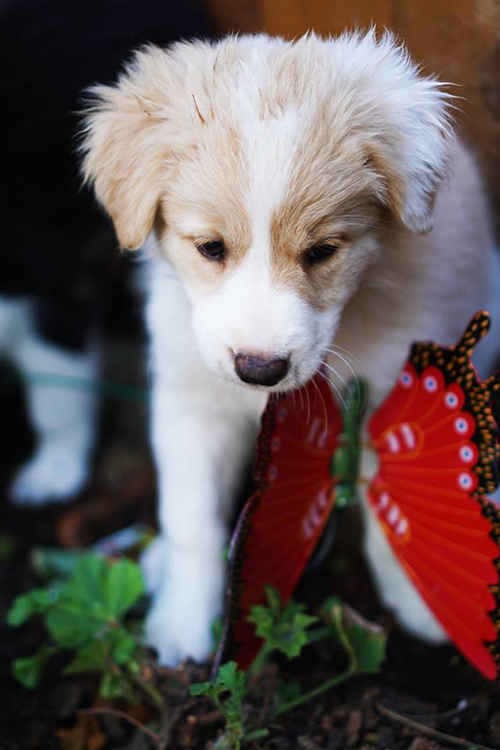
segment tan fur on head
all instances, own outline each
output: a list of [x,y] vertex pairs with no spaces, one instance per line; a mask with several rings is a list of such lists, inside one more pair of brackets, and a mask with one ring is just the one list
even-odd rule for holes
[[[262,121],[280,117],[288,109],[309,109],[309,142],[304,138],[302,164],[307,171],[309,156],[314,163],[332,161],[327,173],[333,174],[335,161],[355,146],[364,159],[366,179],[380,177],[374,193],[388,205],[401,222],[413,231],[425,231],[430,227],[433,197],[446,170],[448,125],[444,95],[435,80],[420,78],[405,51],[388,34],[377,42],[373,30],[367,34],[344,35],[336,40],[321,40],[311,34],[294,43],[265,37],[229,38],[215,44],[205,42],[179,43],[166,51],[150,46],[139,52],[115,87],[97,87],[91,92],[96,101],[87,115],[84,144],[86,179],[94,183],[97,197],[112,217],[122,247],[137,248],[149,233],[160,201],[168,194],[169,179],[182,171],[183,161],[192,162],[199,150],[206,161],[195,181],[200,190],[220,189],[222,180],[227,184],[230,204],[246,189],[248,159],[253,155],[241,151],[242,127],[251,127],[250,116]],[[315,191],[314,176],[306,178],[308,186]],[[243,97],[241,86],[251,87]],[[302,182],[297,168],[295,182]],[[207,175],[209,159],[213,175]],[[318,172],[319,182],[328,176]]]
[[120,244],[123,248],[136,249],[144,242],[152,228],[159,203],[164,190],[163,178],[175,141],[175,133],[170,132],[169,121],[170,91],[178,80],[167,52],[151,46],[136,54],[134,62],[114,87],[98,86],[90,91],[93,101],[87,111],[82,149],[85,155],[84,166],[84,178],[94,185],[96,195],[113,220]]

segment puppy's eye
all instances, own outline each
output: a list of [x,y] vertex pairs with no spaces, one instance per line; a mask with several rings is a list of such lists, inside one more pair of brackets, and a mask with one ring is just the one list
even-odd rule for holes
[[312,266],[321,264],[329,259],[339,250],[341,243],[339,242],[320,242],[307,249],[304,254],[304,261],[307,266]]
[[218,239],[213,240],[200,241],[195,243],[198,250],[203,256],[210,260],[219,262],[223,260],[225,255],[225,249],[223,241]]

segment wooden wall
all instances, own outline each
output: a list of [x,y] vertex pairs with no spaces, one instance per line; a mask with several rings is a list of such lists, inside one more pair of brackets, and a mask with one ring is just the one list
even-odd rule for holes
[[500,229],[500,0],[208,0],[221,32],[234,31],[253,32],[262,30],[290,38],[300,35],[311,28],[322,34],[337,34],[346,27],[368,27],[372,22],[395,30],[406,42],[415,60],[424,63],[426,70],[437,72],[442,79],[461,85],[456,92],[466,100],[458,103],[461,109],[460,126],[478,155],[488,184],[497,223]]

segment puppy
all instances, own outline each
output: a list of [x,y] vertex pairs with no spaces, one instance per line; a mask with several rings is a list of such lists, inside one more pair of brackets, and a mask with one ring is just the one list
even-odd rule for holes
[[[210,622],[220,612],[224,577],[223,550],[227,540],[226,521],[241,468],[253,443],[258,419],[268,394],[302,387],[325,361],[335,389],[355,374],[369,377],[371,411],[387,395],[414,340],[430,338],[452,344],[476,309],[487,306],[498,321],[498,301],[490,282],[499,280],[483,191],[469,152],[453,139],[449,113],[450,99],[436,80],[422,77],[403,47],[388,33],[377,39],[373,30],[324,40],[310,34],[293,43],[263,35],[226,38],[216,43],[179,43],[167,50],[151,46],[139,51],[116,86],[95,88],[87,117],[83,144],[85,176],[114,222],[121,247],[133,250],[146,245],[149,286],[147,312],[155,374],[151,432],[158,473],[160,535],[143,562],[154,599],[146,633],[165,664],[189,657],[202,661],[211,650]],[[435,643],[444,638],[442,630],[402,572],[371,516],[366,517],[366,551],[383,599],[410,630]],[[483,371],[491,367],[496,353],[481,346],[479,352]]]

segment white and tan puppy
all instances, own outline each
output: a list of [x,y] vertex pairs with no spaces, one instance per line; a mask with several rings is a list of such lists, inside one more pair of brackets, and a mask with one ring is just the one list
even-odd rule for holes
[[[87,118],[84,145],[86,178],[94,184],[97,197],[113,219],[121,246],[130,250],[149,245],[149,301],[147,307],[155,375],[152,414],[152,439],[158,468],[160,536],[145,560],[145,571],[155,597],[146,630],[162,661],[172,664],[188,656],[203,660],[211,648],[210,622],[220,611],[224,576],[223,549],[227,539],[225,519],[268,392],[302,387],[326,358],[336,388],[354,372],[369,377],[372,409],[390,389],[414,339],[432,338],[443,344],[452,343],[477,308],[489,305],[493,245],[481,186],[471,156],[452,140],[445,93],[434,79],[420,77],[405,50],[388,33],[378,40],[372,31],[323,40],[311,34],[293,43],[263,35],[178,44],[168,49],[149,47],[138,53],[115,87],[98,87]],[[384,600],[409,628],[430,640],[440,640],[442,631],[402,573],[373,523],[367,522],[367,552]],[[495,352],[482,351],[485,367],[491,366]]]

